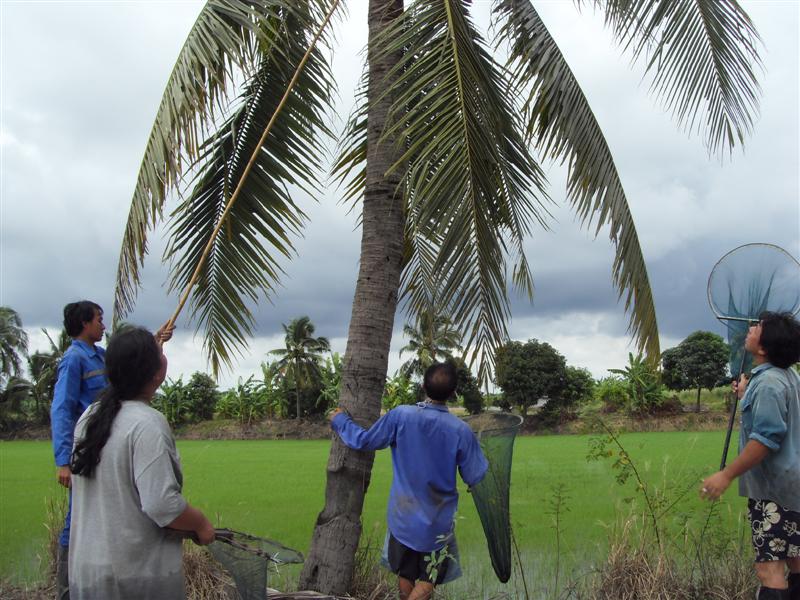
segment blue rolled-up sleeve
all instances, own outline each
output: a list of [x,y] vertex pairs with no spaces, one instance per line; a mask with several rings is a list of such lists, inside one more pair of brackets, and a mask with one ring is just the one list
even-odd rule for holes
[[752,428],[748,438],[757,441],[774,451],[779,450],[788,429],[788,406],[779,388],[775,386],[759,386],[758,393],[754,395],[754,400],[752,406]]
[[463,481],[470,487],[478,484],[484,477],[488,469],[488,463],[480,447],[480,445],[475,435],[470,430],[460,437],[460,440],[457,455],[457,461],[459,472]]
[[386,448],[394,441],[396,432],[396,420],[392,410],[373,424],[369,429],[365,429],[354,422],[350,416],[345,413],[338,413],[331,422],[332,427],[346,445],[352,449],[373,451]]
[[79,358],[69,354],[64,356],[59,365],[57,377],[51,409],[51,424],[54,455],[56,466],[69,465],[72,450],[74,430],[77,420],[81,381],[81,368]]

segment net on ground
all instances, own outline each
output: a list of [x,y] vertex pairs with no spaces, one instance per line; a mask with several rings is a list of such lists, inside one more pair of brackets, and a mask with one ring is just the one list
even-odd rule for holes
[[485,413],[480,415],[464,418],[478,438],[490,468],[483,480],[472,488],[472,494],[485,534],[493,568],[499,580],[504,583],[509,580],[512,568],[511,539],[511,528],[509,506],[510,481],[514,439],[522,423],[522,417],[506,413]]
[[275,541],[227,529],[217,529],[215,541],[207,547],[214,557],[233,578],[239,597],[243,600],[267,600],[267,579],[270,566],[303,562],[302,554]]

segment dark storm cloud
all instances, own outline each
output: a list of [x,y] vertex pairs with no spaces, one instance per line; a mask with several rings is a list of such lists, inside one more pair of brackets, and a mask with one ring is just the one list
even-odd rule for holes
[[[2,84],[2,236],[0,248],[0,301],[19,310],[27,327],[59,327],[63,303],[87,296],[111,311],[120,240],[145,143],[170,69],[201,4],[169,3],[129,3],[17,3],[4,5]],[[744,153],[738,150],[723,162],[709,158],[698,136],[688,137],[648,94],[640,65],[631,70],[598,19],[587,13],[577,17],[570,3],[544,3],[540,12],[575,71],[609,143],[633,213],[653,289],[662,339],[678,341],[696,329],[718,330],[705,300],[707,274],[719,256],[743,242],[770,241],[800,255],[800,214],[798,182],[798,5],[774,2],[745,4],[766,43],[763,109]],[[595,238],[564,206],[564,169],[546,164],[555,203],[550,232],[535,228],[525,245],[537,288],[533,304],[512,295],[511,337],[550,336],[571,359],[599,373],[625,359],[628,341],[623,305],[610,284],[613,252],[605,229]],[[358,266],[359,236],[354,219],[329,193],[318,205],[302,200],[311,220],[296,243],[297,257],[282,263],[285,273],[271,300],[260,299],[253,307],[257,324],[252,357],[245,357],[242,368],[251,370],[282,335],[281,324],[306,313],[315,322],[318,334],[337,339],[343,350]],[[161,261],[163,242],[161,229],[151,236],[152,250],[143,271],[143,290],[129,319],[155,328],[172,314],[178,298],[164,289],[167,272]],[[342,99],[338,119],[346,118],[363,58],[355,55],[364,43],[362,5],[354,5],[334,61]],[[199,357],[171,362],[186,369],[203,368]],[[193,354],[200,342],[185,335],[180,347]],[[178,324],[188,333],[195,329],[183,314]],[[403,342],[396,332],[391,361]],[[406,320],[399,313],[395,330]]]

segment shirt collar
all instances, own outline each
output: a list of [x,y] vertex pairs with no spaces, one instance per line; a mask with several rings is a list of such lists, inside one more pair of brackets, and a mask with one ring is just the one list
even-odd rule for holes
[[90,345],[81,340],[73,339],[72,344],[74,346],[76,346],[83,351],[86,355],[90,357],[98,355],[98,351],[96,345]]
[[753,368],[751,372],[751,377],[759,373],[767,370],[773,368],[773,365],[768,362],[759,365]]
[[426,399],[426,401],[417,403],[417,406],[424,408],[429,408],[443,412],[450,412],[446,404],[441,404],[435,403],[429,399]]

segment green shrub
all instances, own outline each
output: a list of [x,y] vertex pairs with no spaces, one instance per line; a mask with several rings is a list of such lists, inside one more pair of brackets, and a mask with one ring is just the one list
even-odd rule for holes
[[187,393],[187,388],[183,385],[182,377],[174,380],[168,378],[164,381],[155,395],[150,405],[163,413],[171,427],[177,427],[187,422],[191,413],[191,408],[189,399]]
[[636,358],[629,352],[629,364],[623,369],[608,369],[612,373],[621,375],[625,384],[629,402],[626,408],[631,415],[642,415],[652,413],[660,407],[664,400],[664,388],[660,380],[660,376],[654,365],[645,360],[640,353]]
[[459,358],[453,358],[449,360],[457,368],[457,386],[456,393],[459,399],[459,403],[462,404],[469,414],[473,415],[482,412],[483,408],[483,397],[480,391],[477,381],[464,360]]
[[628,403],[628,395],[626,383],[619,377],[613,376],[609,376],[598,381],[594,390],[594,397],[602,403],[605,412],[615,412],[624,409]]
[[185,387],[186,400],[188,404],[188,419],[192,422],[197,422],[212,419],[219,396],[216,383],[213,378],[207,374],[200,372],[195,372],[191,377],[188,383]]
[[386,410],[390,410],[398,406],[414,404],[418,401],[419,389],[420,385],[412,381],[406,376],[398,374],[386,381],[382,398],[382,407]]
[[242,425],[249,425],[254,421],[262,419],[267,415],[271,402],[269,390],[260,382],[251,376],[246,380],[239,379],[236,387],[226,391],[219,397],[216,408],[219,415],[224,418],[231,418],[239,420]]

